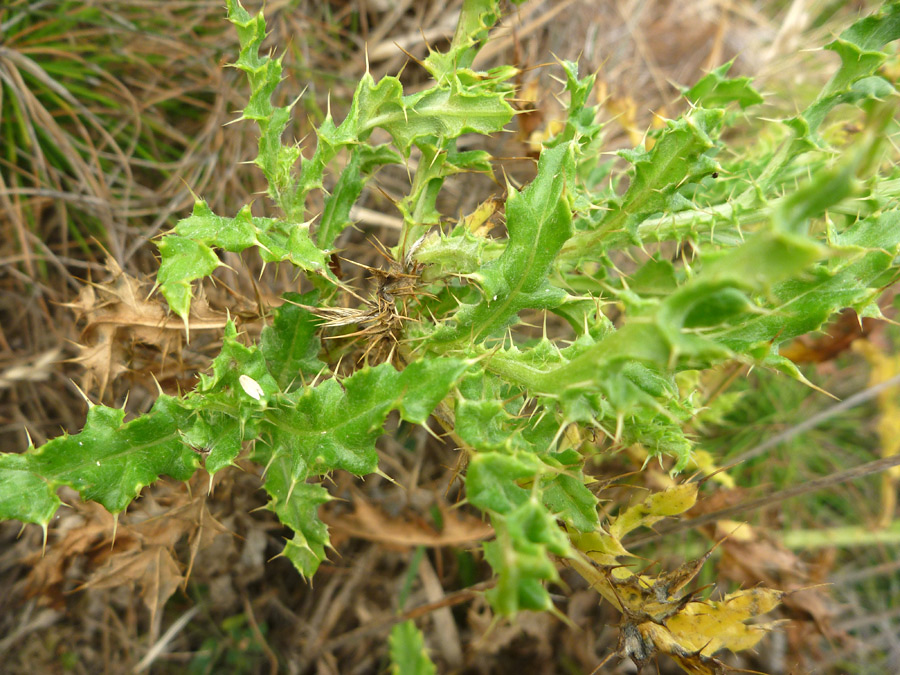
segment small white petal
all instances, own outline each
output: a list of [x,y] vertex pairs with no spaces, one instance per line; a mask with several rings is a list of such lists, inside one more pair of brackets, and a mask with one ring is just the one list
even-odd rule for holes
[[260,385],[252,378],[246,375],[240,375],[239,382],[246,394],[258,401],[262,398],[264,392]]

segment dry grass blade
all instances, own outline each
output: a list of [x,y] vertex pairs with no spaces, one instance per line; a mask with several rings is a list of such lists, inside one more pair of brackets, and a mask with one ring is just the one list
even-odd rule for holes
[[133,672],[140,673],[150,669],[156,660],[164,653],[171,642],[188,624],[196,615],[204,609],[203,605],[198,604],[192,607],[179,617],[151,647],[140,661],[135,666]]
[[351,644],[360,639],[377,635],[388,633],[393,626],[407,620],[420,618],[443,608],[455,606],[478,598],[484,591],[496,586],[496,579],[476,584],[466,589],[449,593],[439,600],[420,605],[397,615],[393,615],[356,628],[344,634],[331,639],[322,644],[319,652],[331,652]]
[[12,387],[22,381],[44,381],[50,377],[51,367],[57,361],[61,350],[52,349],[35,356],[31,363],[13,366],[0,371],[0,390]]
[[726,470],[748,460],[761,455],[802,433],[814,428],[841,413],[877,397],[880,393],[891,387],[900,386],[900,374],[878,384],[856,393],[848,398],[770,438],[763,443],[740,454],[722,469]]

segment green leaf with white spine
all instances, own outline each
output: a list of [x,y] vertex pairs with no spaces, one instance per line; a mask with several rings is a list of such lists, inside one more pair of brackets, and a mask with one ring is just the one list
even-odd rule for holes
[[564,557],[572,554],[572,549],[568,539],[546,508],[535,499],[529,498],[504,515],[492,514],[491,520],[497,536],[496,540],[484,544],[485,556],[498,578],[496,586],[486,592],[486,597],[496,612],[503,615],[513,615],[522,610],[549,610],[552,606],[549,594],[543,584],[547,581],[557,581],[559,577],[556,567],[549,557],[549,553]]
[[[184,441],[179,430],[181,424],[185,426],[188,413],[173,397],[160,396],[149,413],[125,424],[125,410],[96,405],[91,407],[83,430],[78,434],[58,437],[11,460],[4,454],[1,466],[5,465],[12,471],[21,472],[19,476],[36,496],[36,503],[25,510],[16,495],[0,493],[0,504],[19,509],[22,516],[32,522],[39,522],[48,512],[54,500],[56,487],[66,485],[78,491],[83,499],[97,501],[114,515],[123,511],[145,486],[152,484],[163,474],[181,480],[188,480],[199,465],[199,457]],[[5,490],[19,490],[17,483],[4,481],[0,486]],[[49,493],[39,485],[35,477],[41,478],[49,489]]]
[[506,213],[509,238],[505,251],[494,261],[487,264],[475,276],[485,295],[479,304],[463,306],[454,317],[451,325],[439,328],[431,339],[443,349],[469,342],[478,342],[504,328],[519,311],[526,308],[552,308],[562,303],[568,294],[549,285],[546,280],[548,271],[561,247],[573,233],[571,209],[566,190],[574,178],[574,144],[568,143],[544,150],[539,161],[537,177],[522,193],[511,188],[507,199]]
[[585,478],[581,469],[570,468],[565,473],[561,473],[545,481],[541,487],[541,499],[545,506],[560,520],[582,532],[595,531],[600,525],[599,517],[597,511],[599,500],[585,485]]
[[437,145],[426,139],[416,143],[421,153],[417,170],[408,196],[397,202],[396,207],[403,217],[406,228],[421,228],[439,223],[442,219],[436,203],[445,179],[449,176],[466,171],[477,171],[493,176],[489,153],[481,151],[456,152],[453,148],[454,141],[437,139]]
[[213,248],[236,252],[240,252],[252,246],[257,247],[264,262],[288,261],[305,271],[325,276],[330,274],[324,252],[318,249],[310,239],[308,225],[252,216],[248,205],[243,207],[234,218],[215,215],[204,201],[197,200],[191,215],[179,221],[173,233],[163,237],[159,245],[162,261],[157,277],[160,289],[173,311],[186,320],[189,313],[192,294],[191,282],[208,276],[222,264]]
[[275,452],[258,444],[255,459],[267,467],[264,488],[270,498],[267,508],[275,513],[281,522],[295,533],[287,542],[283,553],[304,577],[311,578],[326,556],[326,548],[331,545],[327,527],[318,516],[318,507],[332,499],[325,487],[297,479],[295,469],[287,455]]
[[[644,443],[651,452],[668,451],[679,457],[678,467],[686,465],[690,446],[680,429],[680,412],[665,409],[664,402],[674,397],[674,386],[665,374],[686,368],[702,367],[734,357],[728,343],[695,331],[698,326],[729,326],[747,320],[748,308],[757,319],[762,318],[749,295],[772,291],[780,280],[808,269],[826,250],[807,239],[785,233],[763,232],[747,241],[743,246],[707,257],[696,276],[659,299],[648,299],[640,312],[640,320],[626,321],[621,328],[593,342],[586,336],[583,341],[548,357],[542,362],[526,358],[522,352],[507,351],[495,353],[487,363],[489,369],[527,389],[531,395],[542,395],[560,400],[567,421],[607,420],[618,429],[623,419],[630,419],[624,430],[626,437]],[[592,393],[602,395],[608,412],[583,397]]]
[[630,184],[624,195],[603,206],[605,212],[591,228],[572,237],[563,248],[562,257],[575,261],[599,255],[625,231],[636,244],[638,228],[643,221],[656,213],[683,210],[683,200],[677,192],[687,183],[695,182],[715,172],[719,167],[711,152],[715,147],[724,116],[724,110],[699,108],[692,110],[676,121],[669,120],[650,152],[641,148],[619,151],[620,155],[631,162],[634,167]]
[[495,610],[504,614],[512,614],[522,609],[548,609],[551,603],[542,582],[556,579],[555,567],[547,554],[569,555],[568,541],[556,522],[556,518],[589,532],[599,526],[596,497],[585,487],[580,455],[572,450],[562,453],[552,453],[558,428],[551,414],[542,421],[522,423],[506,410],[502,401],[489,397],[493,394],[491,378],[473,376],[460,388],[465,397],[456,404],[456,431],[476,452],[470,459],[466,477],[466,493],[469,503],[490,514],[498,539],[485,545],[486,556],[499,578],[497,587],[488,593],[488,598]]
[[362,477],[378,470],[378,458],[375,443],[384,432],[383,425],[390,411],[396,408],[407,421],[422,424],[435,406],[443,399],[469,364],[451,358],[414,362],[400,373],[388,364],[364,368],[339,382],[332,378],[314,387],[306,387],[272,400],[259,423],[261,436],[256,445],[256,460],[275,470],[264,487],[273,499],[272,508],[284,523],[299,533],[286,547],[285,553],[305,576],[310,576],[324,557],[324,548],[327,544],[327,531],[315,515],[315,508],[322,500],[321,492],[307,490],[307,479],[341,469]]
[[265,359],[268,371],[274,378],[280,390],[284,392],[291,392],[302,384],[305,377],[314,377],[328,368],[319,358],[320,344],[317,334],[319,321],[311,312],[301,305],[313,305],[319,297],[314,293],[301,294],[287,293],[283,295],[284,302],[274,313],[272,324],[264,328],[260,336],[260,349]]
[[[887,44],[900,39],[900,2],[886,2],[879,12],[858,21],[825,47],[838,54],[841,60],[840,67],[814,102],[803,113],[801,117],[789,121],[796,130],[806,132],[799,135],[815,134],[827,114],[837,105],[847,102],[858,102],[859,98],[853,91],[853,86],[858,82],[873,75],[889,56],[880,50]],[[805,123],[804,128],[796,124],[801,120]]]
[[411,620],[407,620],[396,625],[392,628],[389,640],[390,644],[391,671],[392,675],[434,675],[436,668],[428,656],[422,632],[416,628],[415,623]]
[[691,87],[683,90],[684,96],[695,106],[706,108],[724,108],[732,102],[736,103],[743,109],[762,103],[764,98],[751,85],[752,79],[748,77],[727,78],[727,74],[733,64],[733,60],[711,71]]
[[23,454],[0,453],[0,520],[18,520],[24,523],[33,523],[46,526],[58,509],[61,503],[53,483],[39,473],[30,463],[30,453],[34,450],[30,449]]
[[502,514],[509,513],[529,499],[530,491],[517,484],[521,481],[536,480],[547,467],[533,454],[528,452],[501,453],[497,452],[479,452],[470,461],[466,476],[466,490],[468,501],[482,510]]
[[209,275],[221,264],[214,251],[203,243],[175,235],[169,235],[160,240],[159,247],[162,260],[157,276],[157,280],[161,292],[166,299],[171,309],[187,323],[192,295],[191,282]]

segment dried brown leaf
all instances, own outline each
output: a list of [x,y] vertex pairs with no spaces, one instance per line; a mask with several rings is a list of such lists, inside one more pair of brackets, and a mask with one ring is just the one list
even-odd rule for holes
[[164,546],[155,545],[145,549],[129,551],[112,556],[106,565],[94,573],[84,585],[84,588],[112,588],[136,583],[139,587],[142,600],[149,611],[153,623],[157,613],[174,593],[184,580],[179,566],[169,549]]
[[37,551],[22,560],[30,568],[26,581],[26,597],[40,596],[45,602],[55,607],[64,607],[64,586],[69,568],[78,556],[87,554],[109,541],[112,535],[113,525],[111,516],[95,503],[77,503],[77,513],[68,516],[77,524],[66,531],[61,540],[53,542],[44,553]]
[[467,545],[493,536],[493,529],[479,518],[463,514],[440,503],[438,507],[442,515],[443,526],[440,532],[415,514],[397,518],[389,516],[358,494],[353,499],[354,511],[349,514],[338,515],[324,511],[323,520],[329,525],[333,534],[359,538],[398,548],[407,548],[419,546],[435,547]]
[[[80,337],[79,354],[73,361],[87,369],[81,387],[86,391],[97,391],[101,400],[111,383],[129,370],[127,363],[133,365],[131,357],[137,345],[149,347],[159,354],[160,365],[169,355],[180,356],[184,341],[184,324],[179,318],[172,316],[159,298],[150,294],[151,284],[127,274],[111,258],[106,261],[111,279],[98,283],[91,283],[83,287],[75,301],[66,304],[84,324]],[[226,317],[215,313],[203,301],[193,303],[189,324],[191,331],[220,330],[225,326]]]

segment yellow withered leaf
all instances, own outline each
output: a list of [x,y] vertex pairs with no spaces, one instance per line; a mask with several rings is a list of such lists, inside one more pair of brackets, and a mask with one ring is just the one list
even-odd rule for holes
[[687,467],[687,472],[692,472],[698,470],[705,476],[712,476],[712,480],[728,488],[735,488],[735,483],[733,477],[724,471],[720,471],[720,467],[716,463],[711,453],[705,450],[699,449],[695,449],[692,453],[691,458]]
[[[771,610],[779,603],[782,592],[759,588],[733,593],[720,602],[687,602],[678,607],[671,606],[667,609],[673,613],[667,616],[639,615],[626,611],[621,634],[617,652],[621,658],[630,658],[640,670],[659,652],[673,658],[683,670],[691,675],[724,675],[728,670],[727,666],[713,655],[722,648],[737,651],[753,647],[775,623],[749,625],[744,621]],[[657,602],[657,609],[666,609],[666,604]]]
[[720,601],[691,602],[682,610],[669,618],[665,625],[677,642],[688,650],[710,655],[721,649],[738,651],[754,647],[773,624],[748,625],[745,621],[770,611],[778,605],[783,595],[781,591],[765,588],[755,588],[732,593]]
[[649,622],[637,626],[643,644],[656,648],[647,650],[649,655],[661,652],[673,658],[683,670],[691,675],[724,675],[728,670],[721,661],[710,656],[685,649],[665,626]]
[[495,198],[491,197],[483,202],[470,214],[464,217],[462,221],[464,227],[474,235],[484,237],[493,228],[493,224],[490,219],[500,208],[501,202]]
[[573,544],[580,550],[584,552],[596,562],[603,565],[617,565],[616,556],[628,555],[628,551],[624,548],[619,540],[602,531],[583,533],[571,528],[569,533]]
[[637,527],[653,525],[663,518],[680,514],[689,509],[696,503],[699,483],[685,483],[648,496],[642,503],[628,508],[609,524],[609,535],[615,539],[619,540]]
[[[900,398],[895,387],[890,387],[879,394],[877,398],[878,409],[880,413],[877,424],[877,430],[881,444],[881,456],[886,457],[900,453]],[[875,343],[863,338],[853,343],[853,349],[864,356],[871,366],[869,386],[877,386],[900,374],[900,355],[885,352]],[[888,527],[893,520],[897,504],[897,484],[900,479],[900,466],[893,466],[881,474],[881,507],[877,525],[882,528]]]
[[[621,633],[616,653],[621,659],[630,659],[640,670],[658,653],[666,654],[675,660],[684,671],[692,675],[724,675],[729,668],[714,655],[721,650],[739,651],[753,647],[777,622],[749,624],[749,620],[775,609],[784,592],[761,587],[735,592],[718,601],[697,601],[697,592],[688,589],[713,551],[695,560],[689,561],[672,571],[653,575],[636,573],[618,560],[628,554],[621,541],[626,534],[641,526],[650,526],[664,518],[684,513],[696,503],[699,483],[686,483],[649,495],[640,503],[626,509],[609,523],[608,530],[585,533],[569,532],[572,542],[582,554],[566,561],[603,597],[622,613]],[[744,530],[734,523],[733,530]]]

